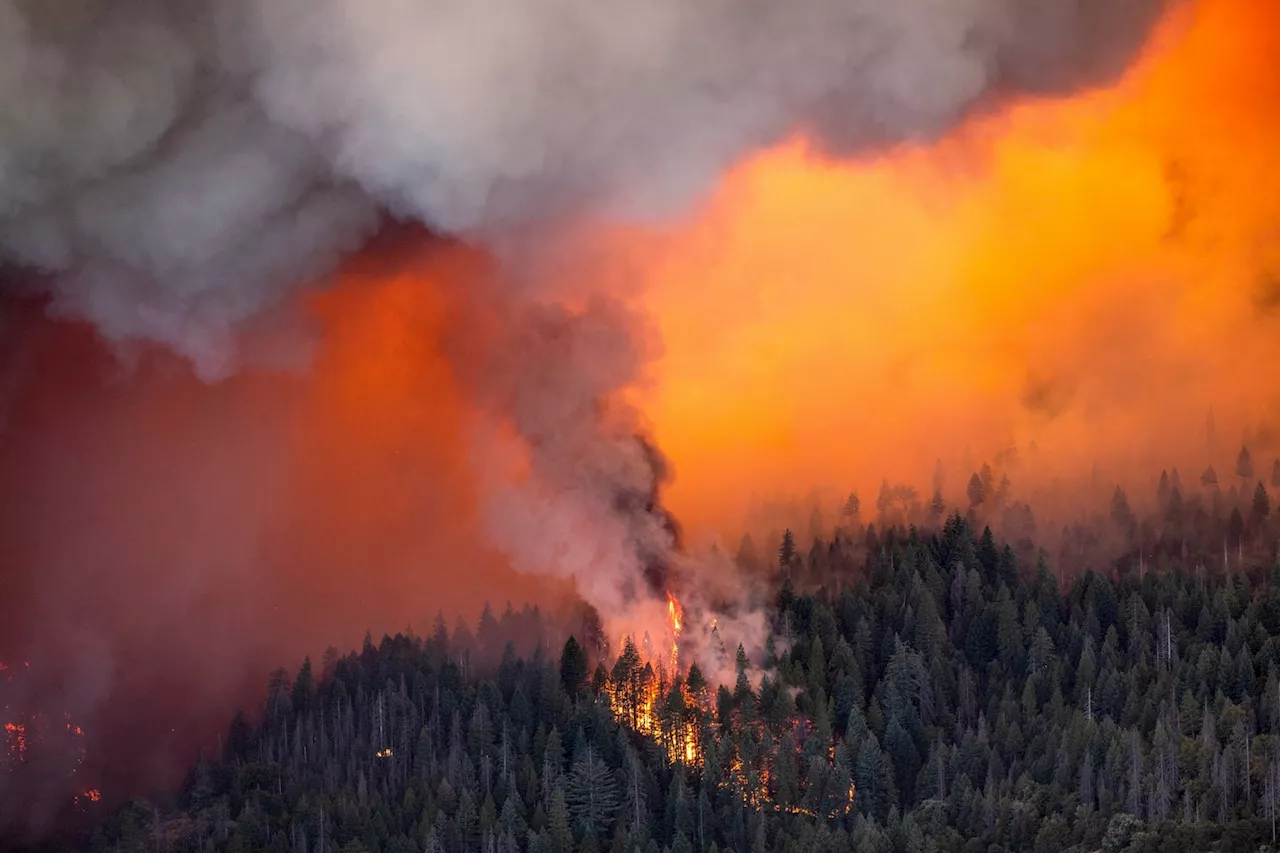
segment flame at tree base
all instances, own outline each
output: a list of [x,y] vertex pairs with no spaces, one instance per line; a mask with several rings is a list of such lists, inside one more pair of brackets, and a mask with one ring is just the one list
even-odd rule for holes
[[710,708],[703,691],[698,690],[699,678],[690,686],[688,677],[680,677],[680,656],[679,639],[683,629],[683,607],[675,596],[667,592],[667,605],[669,653],[665,661],[660,659],[657,668],[648,660],[651,644],[647,635],[643,644],[645,655],[630,635],[622,639],[622,651],[614,664],[611,676],[604,688],[614,717],[642,735],[653,738],[665,749],[671,762],[699,768],[702,762],[702,752],[699,734],[701,721],[708,717]]
[[[622,637],[622,649],[602,690],[617,721],[661,746],[671,764],[703,771],[709,738],[719,744],[709,686],[696,664],[681,672],[679,640],[683,625],[683,609],[678,600],[668,592],[668,632],[670,640],[670,667],[660,658],[656,668],[642,651],[651,649],[648,636],[639,647],[631,636]],[[776,757],[767,749],[747,767],[735,745],[721,785],[733,788],[745,805],[755,809],[815,817],[821,812],[798,804],[777,802],[775,785],[771,785]],[[754,715],[749,723],[736,710],[729,720],[719,720],[721,730],[740,731],[749,727],[758,738],[764,735],[765,724]],[[856,787],[850,778],[845,799],[821,813],[830,820],[848,815],[853,811]],[[804,724],[798,717],[788,720],[787,732],[803,734]],[[834,769],[836,748],[833,743],[826,745],[828,764]],[[739,679],[745,683],[745,670]]]
[[4,797],[0,799],[0,835],[12,828],[7,822],[17,817],[30,805],[29,796],[41,802],[48,796],[60,806],[82,811],[103,800],[101,790],[95,787],[81,789],[79,780],[86,757],[85,732],[66,712],[54,713],[31,703],[38,692],[31,682],[31,665],[24,662],[20,667],[0,662],[0,733],[0,781],[6,784]]

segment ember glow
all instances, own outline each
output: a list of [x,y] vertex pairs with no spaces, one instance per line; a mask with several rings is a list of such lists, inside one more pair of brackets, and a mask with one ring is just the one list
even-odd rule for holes
[[[13,785],[13,789],[22,792],[25,787],[41,787],[49,784],[51,790],[66,792],[65,803],[76,804],[80,799],[70,795],[86,759],[85,735],[83,728],[65,712],[55,712],[39,704],[31,683],[31,668],[28,661],[19,666],[10,666],[0,662],[0,717],[3,735],[0,741],[0,780]],[[22,798],[15,797],[14,805]]]

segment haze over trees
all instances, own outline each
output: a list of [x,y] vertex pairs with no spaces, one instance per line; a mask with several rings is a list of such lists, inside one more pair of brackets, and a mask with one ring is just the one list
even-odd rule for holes
[[[533,610],[482,613],[475,626],[437,622],[428,639],[401,635],[273,677],[259,715],[235,719],[219,753],[203,755],[174,799],[127,804],[50,847],[130,851],[279,851],[283,853],[396,853],[482,850],[506,853],[780,851],[1130,851],[1275,849],[1280,797],[1280,523],[1268,485],[1236,468],[1244,487],[1223,494],[1214,476],[1188,490],[1177,471],[1164,471],[1141,503],[1116,486],[1104,511],[1058,533],[1057,555],[1043,550],[1032,507],[1012,501],[989,465],[968,478],[967,508],[939,507],[941,487],[927,506],[886,482],[872,524],[863,523],[856,495],[847,499],[837,532],[803,549],[790,529],[774,540],[764,560],[743,548],[752,570],[774,576],[778,591],[768,613],[774,635],[762,660],[737,654],[736,684],[708,685],[696,667],[675,674],[647,705],[654,667],[628,642],[616,657],[601,653],[599,624],[587,613],[567,630]],[[697,760],[677,761],[663,744],[687,726],[697,733]],[[650,737],[635,731],[650,708],[657,719]]]

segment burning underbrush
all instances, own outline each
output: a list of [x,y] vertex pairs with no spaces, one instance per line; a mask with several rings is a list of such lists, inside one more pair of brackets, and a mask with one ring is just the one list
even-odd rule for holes
[[29,662],[11,663],[0,661],[0,777],[8,794],[0,804],[0,831],[14,823],[19,815],[35,806],[45,810],[69,810],[82,811],[103,798],[100,789],[84,784],[82,772],[86,757],[85,731],[69,712],[42,707]]
[[[714,766],[714,776],[750,809],[834,818],[853,813],[855,789],[846,748],[834,736],[825,707],[811,718],[786,707],[795,698],[778,684],[777,673],[761,675],[753,689],[746,651],[739,645],[733,668],[736,674],[734,689],[710,684],[697,663],[682,662],[680,641],[684,631],[684,609],[678,599],[668,591],[668,619],[664,636],[657,640],[646,632],[639,645],[630,634],[622,638],[620,652],[607,674],[602,663],[597,670],[594,687],[607,701],[617,721],[660,745],[670,763],[703,772],[710,761]],[[722,665],[726,658],[724,644],[714,617],[704,628],[709,647]],[[759,702],[763,697],[786,698],[766,709]],[[798,767],[815,763],[802,784]]]

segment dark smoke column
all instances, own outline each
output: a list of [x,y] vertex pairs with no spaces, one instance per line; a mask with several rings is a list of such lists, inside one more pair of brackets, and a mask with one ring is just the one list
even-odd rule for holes
[[[458,326],[483,333],[468,337],[456,359],[466,379],[495,421],[515,429],[514,451],[521,459],[516,467],[498,471],[492,460],[477,459],[489,478],[488,528],[494,541],[522,572],[572,578],[585,599],[611,624],[635,615],[636,609],[660,604],[664,608],[680,540],[674,518],[660,504],[660,489],[668,474],[665,460],[644,433],[639,416],[621,397],[636,380],[649,355],[642,347],[647,337],[640,317],[616,300],[595,296],[579,308],[523,301],[498,301],[499,310],[486,310]],[[484,435],[477,454],[493,452],[494,436]]]

